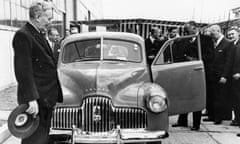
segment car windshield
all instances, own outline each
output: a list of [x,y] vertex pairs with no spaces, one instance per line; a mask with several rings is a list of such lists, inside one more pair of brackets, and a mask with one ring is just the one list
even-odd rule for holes
[[82,61],[101,60],[99,59],[110,61],[115,61],[134,62],[141,62],[142,59],[140,45],[134,42],[130,41],[119,40],[113,39],[104,39],[103,41],[102,52],[101,49],[101,40],[99,39],[92,39],[88,40],[78,41],[71,43],[67,44],[64,48],[63,53],[63,61],[64,63],[68,63]]

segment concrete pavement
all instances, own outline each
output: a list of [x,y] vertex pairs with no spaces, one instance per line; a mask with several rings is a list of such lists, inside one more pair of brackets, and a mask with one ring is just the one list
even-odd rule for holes
[[8,117],[11,111],[0,111],[0,119],[2,122],[3,123],[0,127],[0,142],[1,144],[7,139],[11,136],[10,132],[8,131],[7,122]]
[[[182,128],[180,127],[176,128],[172,128],[171,125],[176,122],[177,116],[174,116],[170,117],[170,124],[169,128],[170,134],[169,138],[163,140],[162,144],[240,144],[240,137],[237,137],[235,133],[240,132],[240,128],[238,127],[234,127],[229,125],[231,121],[224,121],[223,124],[219,125],[215,125],[211,122],[202,122],[201,126],[200,131],[191,131],[190,128]],[[20,144],[20,139],[19,139],[12,136],[10,138],[6,140],[3,144]],[[191,115],[189,115],[189,125],[191,125]]]
[[7,125],[7,120],[10,113],[17,105],[16,90],[17,90],[15,85],[14,85],[10,87],[0,91],[0,122],[1,120],[4,124],[0,126],[0,144],[1,144],[12,135],[10,133],[8,130]]
[[[162,144],[240,144],[240,137],[236,137],[236,133],[240,132],[240,128],[238,127],[230,126],[230,121],[225,121],[220,125],[214,125],[213,122],[203,122],[202,121],[201,126],[199,131],[191,131],[190,128],[182,128],[180,127],[174,128],[170,126],[177,121],[177,116],[174,116],[170,118],[170,124],[169,128],[170,132],[170,137],[162,142],[164,143]],[[188,118],[189,120],[189,126],[193,125],[192,124],[192,117],[190,114]]]
[[[240,137],[236,137],[236,133],[240,132],[240,128],[238,127],[230,126],[230,121],[224,121],[223,124],[219,125],[214,125],[213,122],[202,122],[201,125],[200,131],[191,131],[190,128],[182,128],[180,127],[174,128],[170,126],[177,121],[177,116],[172,116],[171,118],[170,116],[169,134],[170,134],[169,138],[163,140],[163,144],[240,144]],[[7,118],[11,111],[12,110],[17,106],[16,99],[16,87],[12,87],[10,88],[3,90],[5,91],[0,91],[0,120],[6,122]],[[4,130],[4,134],[0,134],[0,139],[1,141],[1,136],[4,141],[7,137],[8,139],[2,143],[0,140],[0,144],[16,144],[20,144],[20,139],[14,137],[10,135],[9,131],[7,129],[7,125],[5,124],[0,127],[0,132]],[[189,126],[193,125],[192,124],[192,115],[188,115],[189,122]]]

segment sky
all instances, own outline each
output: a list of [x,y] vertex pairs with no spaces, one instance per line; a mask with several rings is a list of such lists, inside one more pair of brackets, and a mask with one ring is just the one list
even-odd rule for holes
[[231,9],[238,7],[240,7],[240,0],[101,0],[102,8],[102,14],[103,18],[111,18],[115,19],[130,18],[140,18],[153,19],[164,20],[181,21],[185,21],[194,20],[197,22],[213,23],[228,20],[229,18],[229,12],[230,14],[230,19],[234,18],[234,16],[231,12]]

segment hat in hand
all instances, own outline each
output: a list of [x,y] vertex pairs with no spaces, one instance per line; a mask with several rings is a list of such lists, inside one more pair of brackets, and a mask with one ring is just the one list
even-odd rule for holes
[[12,111],[8,118],[8,128],[12,135],[19,138],[24,139],[30,136],[35,132],[38,127],[39,123],[39,116],[34,117],[34,116],[25,112],[27,110],[28,106],[27,104],[21,104]]

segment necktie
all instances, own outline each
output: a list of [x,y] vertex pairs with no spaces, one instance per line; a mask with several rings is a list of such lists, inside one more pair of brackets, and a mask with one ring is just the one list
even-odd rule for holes
[[217,46],[217,39],[214,39],[214,48],[218,47]]
[[44,37],[46,37],[46,30],[42,29],[40,29],[40,34]]
[[45,44],[49,46],[45,48],[51,53],[49,54],[52,54],[52,50],[51,46],[46,37],[47,35],[46,34],[46,30],[42,29],[41,28],[40,33],[42,37],[42,39],[43,39]]

